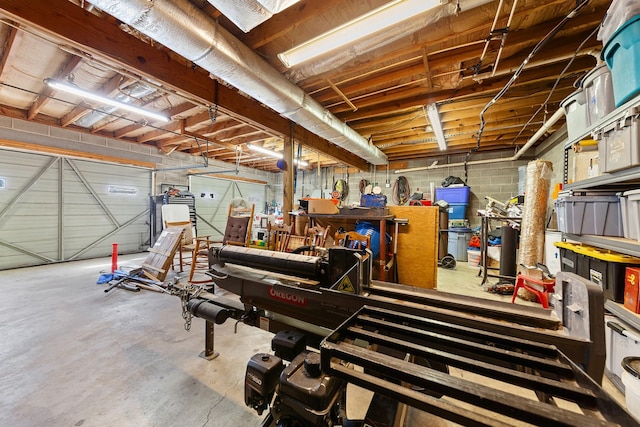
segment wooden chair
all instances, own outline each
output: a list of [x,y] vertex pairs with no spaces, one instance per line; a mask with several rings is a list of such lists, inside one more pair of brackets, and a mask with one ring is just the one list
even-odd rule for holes
[[291,234],[291,230],[292,226],[284,224],[280,225],[273,225],[269,223],[267,228],[268,240],[268,249],[283,252],[287,251],[290,242]]
[[184,265],[190,261],[184,258],[184,254],[191,254],[195,248],[196,242],[193,235],[193,229],[191,221],[179,221],[177,222],[165,222],[165,229],[182,229],[182,237],[180,242],[179,251],[179,262],[180,272],[184,272]]
[[[326,243],[327,238],[330,228],[330,224],[326,227],[317,226],[311,227],[307,225],[305,228],[303,246],[313,248],[320,247],[324,247]],[[313,250],[308,250],[300,252],[306,255],[317,255],[317,251]]]
[[220,243],[224,245],[249,246],[251,238],[251,232],[255,205],[251,203],[250,207],[243,206],[239,206],[236,202],[232,201],[229,206],[226,226],[221,240],[213,240],[208,237],[196,238],[195,247],[193,251],[191,267],[189,278],[189,283],[202,283],[213,282],[209,279],[202,281],[194,281],[193,276],[197,270],[208,270],[208,259],[209,249],[212,244]]
[[370,235],[365,235],[358,233],[354,231],[349,231],[347,232],[337,232],[334,237],[336,245],[345,247],[353,249],[371,249]]
[[179,260],[180,272],[182,272],[186,263],[189,261],[185,259],[184,254],[192,252],[195,246],[195,231],[190,217],[189,206],[182,204],[166,204],[162,206],[162,213],[163,229],[172,228],[178,228],[183,230],[183,233],[179,248]]

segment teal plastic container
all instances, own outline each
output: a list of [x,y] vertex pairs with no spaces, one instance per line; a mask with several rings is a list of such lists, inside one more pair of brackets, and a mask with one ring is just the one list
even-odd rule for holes
[[449,205],[449,218],[450,220],[455,219],[465,219],[466,217],[466,212],[467,204],[463,204],[451,203]]
[[608,66],[611,71],[614,96],[616,107],[619,107],[640,92],[640,15],[636,15],[618,29],[604,47],[602,55]]

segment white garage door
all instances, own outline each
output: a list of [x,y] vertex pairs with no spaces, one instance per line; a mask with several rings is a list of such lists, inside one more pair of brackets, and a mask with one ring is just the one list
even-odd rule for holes
[[195,197],[198,236],[209,236],[216,241],[221,239],[225,228],[229,203],[235,198],[242,198],[255,205],[255,212],[259,213],[264,211],[266,195],[266,185],[201,176],[190,176],[190,188]]
[[111,255],[112,243],[118,243],[119,253],[133,253],[144,249],[149,239],[149,197],[151,185],[151,171],[147,169],[49,155],[0,150],[0,269],[37,265]]

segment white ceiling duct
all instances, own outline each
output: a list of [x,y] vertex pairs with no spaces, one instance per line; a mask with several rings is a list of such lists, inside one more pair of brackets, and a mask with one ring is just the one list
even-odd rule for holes
[[246,33],[283,10],[298,2],[300,0],[208,0],[214,7],[230,20],[239,28]]
[[274,68],[218,24],[211,18],[187,0],[90,0],[94,5],[172,50],[281,114],[324,139],[339,143],[345,149],[375,165],[387,164],[387,156],[375,146],[351,129],[302,90],[284,77]]

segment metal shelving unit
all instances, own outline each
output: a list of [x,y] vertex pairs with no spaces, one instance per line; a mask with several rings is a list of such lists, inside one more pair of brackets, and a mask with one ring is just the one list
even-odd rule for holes
[[591,235],[579,235],[564,233],[562,234],[566,239],[578,241],[589,245],[618,252],[636,257],[640,257],[640,241],[622,238]]
[[640,316],[626,309],[623,305],[610,300],[605,300],[605,309],[618,317],[624,322],[636,329],[640,331]]
[[[606,173],[600,176],[579,181],[567,185],[568,163],[568,152],[573,144],[588,136],[595,136],[604,128],[616,121],[633,114],[638,114],[640,109],[640,96],[637,96],[625,104],[617,108],[594,125],[587,128],[580,138],[568,140],[564,146],[564,185],[563,189],[568,190],[597,189],[624,191],[640,187],[640,166],[611,173]],[[564,238],[593,246],[614,251],[633,256],[640,257],[640,241],[622,238],[590,235],[578,235],[563,233]],[[633,327],[640,330],[640,315],[627,310],[623,305],[610,300],[605,300],[605,309]]]
[[[574,144],[588,137],[595,139],[598,134],[602,129],[619,120],[629,115],[638,114],[640,107],[640,96],[637,96],[632,99],[604,117],[595,124],[587,128],[578,138],[568,139],[564,145],[564,162],[563,181],[565,186],[576,188],[590,188],[596,186],[603,186],[616,184],[620,181],[636,180],[640,185],[640,167],[606,174],[598,177],[582,180],[577,183],[571,184],[567,184],[568,180],[568,154]],[[636,175],[632,177],[627,177],[627,175]]]

